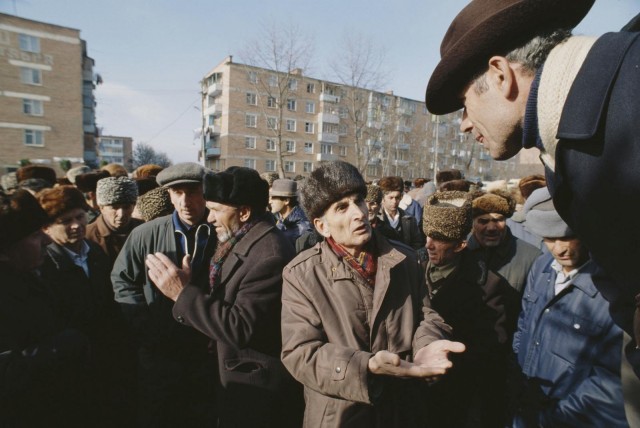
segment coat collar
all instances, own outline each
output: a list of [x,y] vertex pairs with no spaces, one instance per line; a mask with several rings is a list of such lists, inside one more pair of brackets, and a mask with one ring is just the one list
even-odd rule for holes
[[[596,263],[591,260],[587,261],[576,274],[571,283],[571,285],[593,299],[598,294],[598,290],[595,285],[593,280],[593,276],[599,274],[600,270]],[[550,283],[551,290],[553,286],[557,274],[551,266],[554,260],[553,256],[549,254],[549,259],[544,268],[544,272],[550,276],[553,283]],[[551,295],[555,294],[551,291]]]

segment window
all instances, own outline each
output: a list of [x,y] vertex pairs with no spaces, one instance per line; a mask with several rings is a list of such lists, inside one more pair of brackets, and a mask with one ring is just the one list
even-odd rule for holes
[[285,172],[295,172],[295,162],[291,161],[285,161],[284,164],[284,168]]
[[267,107],[272,108],[276,108],[277,106],[276,98],[271,96],[270,95],[267,99]]
[[321,154],[332,154],[333,152],[332,148],[333,149],[332,145],[328,144],[321,144]]
[[23,112],[28,115],[37,116],[43,116],[43,104],[41,100],[23,99]]
[[313,83],[308,83],[306,89],[307,93],[315,93],[315,84]]
[[295,148],[296,146],[295,141],[290,140],[286,140],[288,141],[285,141],[286,152],[294,153],[295,152]]
[[272,139],[267,139],[266,142],[266,150],[269,151],[276,151],[276,140]]
[[19,45],[21,50],[26,52],[39,53],[40,51],[40,47],[39,38],[34,36],[24,35],[26,34],[19,34]]
[[212,126],[213,125],[215,124],[215,116],[213,115],[209,115],[208,118],[208,125]]
[[273,75],[270,75],[268,80],[268,84],[269,86],[274,87],[278,86],[278,80],[277,76]]
[[288,131],[295,132],[296,130],[296,121],[292,119],[286,119],[286,130]]
[[250,127],[255,128],[257,125],[257,116],[253,114],[246,114],[245,117],[245,123],[246,127]]
[[298,81],[295,79],[289,79],[287,83],[288,83],[288,89],[292,91],[296,91],[297,89]]
[[270,129],[277,129],[277,118],[275,117],[267,117],[267,128]]
[[305,132],[313,134],[315,129],[314,124],[313,122],[305,122]]
[[343,157],[347,156],[347,147],[345,146],[340,146],[339,149],[339,155]]
[[370,176],[377,176],[378,172],[378,166],[376,165],[368,165],[367,168],[367,175]]
[[303,172],[308,173],[312,172],[313,168],[313,163],[311,162],[304,162],[303,165]]
[[338,113],[340,118],[344,118],[343,119],[348,117],[348,109],[345,107],[341,106],[340,108],[339,106]]
[[250,83],[257,84],[258,82],[258,77],[257,72],[253,71],[249,71],[248,74],[248,79]]
[[37,69],[34,69],[26,67],[21,67],[21,79],[22,83],[37,85],[42,85],[41,71]]
[[257,95],[254,93],[246,93],[246,103],[250,105],[257,105]]
[[268,172],[275,172],[276,168],[275,160],[265,160],[265,170]]
[[246,138],[245,136],[245,148],[248,149],[256,149],[256,137],[251,136],[247,136]]
[[255,169],[255,159],[244,159],[244,167],[248,168]]
[[304,145],[304,153],[311,154],[313,154],[313,143],[311,142],[305,142]]
[[295,111],[296,110],[296,106],[297,104],[295,99],[288,99],[287,102],[287,109],[291,111]]
[[339,127],[338,133],[342,136],[347,135],[348,131],[348,126],[345,124],[340,124]]
[[44,146],[44,138],[43,131],[38,130],[24,129],[24,144],[28,146]]
[[313,102],[306,102],[306,112],[309,113],[315,113],[315,103]]

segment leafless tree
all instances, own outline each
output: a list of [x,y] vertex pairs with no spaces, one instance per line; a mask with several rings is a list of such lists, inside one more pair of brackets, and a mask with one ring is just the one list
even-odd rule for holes
[[[276,169],[281,178],[285,177],[283,157],[283,143],[287,130],[287,124],[283,123],[285,111],[297,109],[295,96],[298,90],[303,90],[298,87],[299,80],[295,77],[308,72],[311,61],[313,57],[314,45],[313,39],[304,33],[297,24],[272,21],[264,24],[261,31],[257,37],[246,42],[240,56],[241,60],[247,67],[247,73],[256,73],[250,80],[260,98],[258,104],[266,122],[268,130],[276,142]],[[260,67],[271,71],[267,73],[259,72],[253,67]]]

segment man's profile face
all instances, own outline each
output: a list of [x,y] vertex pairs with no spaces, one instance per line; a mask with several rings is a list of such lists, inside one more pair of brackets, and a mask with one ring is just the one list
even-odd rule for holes
[[482,247],[498,247],[506,235],[506,219],[504,215],[495,213],[490,213],[475,217],[473,221],[473,235]]
[[366,201],[366,203],[368,211],[368,219],[370,223],[374,221],[375,217],[379,214],[380,206],[380,204],[376,201]]
[[287,198],[283,198],[275,196],[270,196],[269,201],[270,209],[273,214],[280,213],[286,212],[285,211],[287,207],[286,201],[287,203]]
[[361,251],[372,236],[371,226],[368,221],[368,210],[363,197],[357,194],[353,194],[345,197],[338,201],[333,203],[325,212],[322,218],[313,220],[319,231],[325,238],[332,237],[334,241],[343,247],[352,255]]
[[464,247],[463,241],[446,241],[432,238],[428,236],[425,245],[430,263],[436,266],[443,266],[452,262],[455,258],[457,253],[463,249]]
[[489,70],[484,76],[483,90],[478,90],[478,86],[473,82],[468,85],[461,95],[464,106],[463,120],[460,125],[461,132],[468,133],[487,150],[492,158],[498,160],[506,160],[516,155],[522,147],[522,124],[524,109],[521,103],[522,97],[515,99],[509,98],[509,91],[500,85],[499,79]]
[[169,192],[172,203],[182,222],[190,226],[194,225],[201,221],[205,213],[205,200],[203,196],[202,183],[189,183],[187,184],[180,184],[169,187]]
[[219,243],[223,243],[231,239],[240,228],[241,224],[239,209],[230,205],[223,204],[215,202],[207,201],[206,206],[209,210],[208,222],[214,226]]
[[127,227],[130,222],[135,205],[136,204],[115,204],[113,205],[104,205],[100,206],[100,209],[103,219],[110,229],[118,231]]

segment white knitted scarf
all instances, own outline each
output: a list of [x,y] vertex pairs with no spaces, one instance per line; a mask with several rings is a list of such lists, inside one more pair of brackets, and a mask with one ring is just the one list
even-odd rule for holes
[[555,170],[555,152],[558,141],[556,137],[562,110],[572,84],[589,51],[595,42],[597,37],[573,36],[554,48],[549,54],[543,69],[538,91],[538,103],[537,108],[539,132],[541,137],[543,148],[540,155],[541,159],[551,170]]

